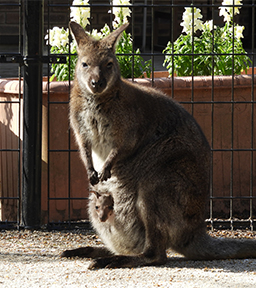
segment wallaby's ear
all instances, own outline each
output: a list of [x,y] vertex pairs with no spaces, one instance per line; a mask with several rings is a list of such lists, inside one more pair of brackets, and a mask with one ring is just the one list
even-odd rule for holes
[[93,38],[88,35],[82,27],[82,26],[77,23],[73,21],[72,20],[69,24],[70,29],[76,41],[78,46],[84,45],[89,43],[89,42],[93,40]]
[[95,195],[98,199],[100,196],[100,194],[96,191],[91,190],[88,192],[95,194]]
[[127,24],[124,24],[117,29],[112,32],[107,36],[101,40],[101,43],[104,43],[107,47],[108,49],[112,49],[114,50],[119,38],[120,37],[122,32],[129,26],[129,23],[125,23]]

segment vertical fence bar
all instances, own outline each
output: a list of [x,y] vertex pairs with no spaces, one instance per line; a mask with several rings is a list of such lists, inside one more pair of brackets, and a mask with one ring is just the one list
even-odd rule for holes
[[[172,0],[171,15],[172,15],[171,20],[172,31],[171,32],[171,43],[174,43],[174,17],[177,7],[175,10],[174,7],[174,0]],[[172,89],[171,94],[173,99],[174,97],[174,78],[175,80],[174,75],[174,45],[172,45],[172,52],[171,50],[172,56],[172,76],[171,74],[172,80]]]
[[[69,177],[68,182],[68,195],[69,199],[68,212],[68,216],[69,222],[68,220],[69,226],[71,223],[71,204],[72,204],[70,199],[71,199],[72,195],[71,197],[71,131],[69,128],[68,135],[68,173]],[[71,66],[71,62],[70,60],[69,63],[69,99],[70,101],[71,86],[71,82],[70,84],[71,78],[70,80]],[[71,61],[71,56],[70,55],[71,51],[70,50],[70,46],[69,47],[69,58]],[[91,6],[90,9],[90,20],[92,19],[91,14]],[[72,1],[69,2],[71,8],[72,2]],[[89,22],[92,23],[92,22],[93,21]],[[70,43],[68,44],[70,45]]]
[[252,71],[251,102],[251,150],[250,157],[251,161],[250,165],[251,167],[250,182],[250,213],[249,217],[250,221],[250,228],[252,232],[254,229],[254,225],[253,204],[253,197],[255,194],[254,189],[254,185],[255,181],[253,176],[254,176],[255,167],[254,166],[254,159],[255,151],[253,151],[254,145],[255,145],[254,140],[254,131],[255,127],[254,123],[255,115],[254,116],[255,105],[254,100],[255,102],[254,91],[254,77],[255,57],[255,51],[254,49],[256,48],[255,43],[255,22],[256,24],[255,17],[255,1],[253,0],[251,4],[252,26],[252,34],[251,32],[252,38],[252,47],[251,45],[252,53]]
[[[212,69],[211,73],[212,79],[211,101],[211,140],[210,144],[211,148],[211,157],[210,176],[210,186],[209,213],[211,228],[213,231],[213,187],[213,163],[214,151],[213,153],[214,143],[213,139],[214,135],[214,116],[215,110],[214,99],[215,101],[214,92],[214,63],[215,59],[214,58],[215,40],[214,33],[212,33]],[[214,8],[215,1],[213,0],[211,2],[212,5],[210,9],[211,9],[211,19],[213,19],[213,28],[215,24],[214,21],[214,12],[215,6]]]
[[152,69],[152,88],[154,85],[154,70],[153,72],[155,65],[154,48],[154,37],[155,39],[154,27],[155,23],[154,18],[154,0],[152,0],[151,5],[152,5],[151,10],[151,53]]
[[[19,112],[18,133],[19,136],[18,147],[19,152],[18,157],[18,188],[17,195],[18,199],[17,204],[17,225],[18,227],[21,223],[21,218],[20,220],[21,212],[21,164],[22,159],[21,155],[22,151],[21,134],[22,125],[21,110],[22,109],[21,102],[22,104],[21,95],[21,84],[22,78],[21,80],[22,72],[22,66],[20,63],[18,72],[19,84]],[[22,29],[23,13],[22,0],[20,0],[19,3],[19,52],[22,56],[23,49],[22,51]]]
[[[234,127],[234,103],[235,99],[234,94],[234,68],[235,62],[234,47],[235,49],[234,39],[235,35],[234,22],[232,24],[232,54],[231,52],[232,60],[232,73],[231,78],[232,76],[231,87],[231,141],[230,145],[231,147],[230,151],[231,155],[230,170],[230,201],[229,199],[230,207],[230,213],[229,217],[230,223],[230,229],[234,231],[234,225],[233,223],[234,219],[233,206],[234,186],[234,181],[233,183],[234,177]],[[235,4],[233,0],[232,7],[232,15],[236,15],[234,14],[235,8]]]
[[[50,99],[50,89],[48,90],[47,99],[47,145],[47,161],[48,165],[47,170],[47,222],[49,225],[50,219],[50,173],[50,154],[49,149],[50,151],[50,146],[49,141],[50,143],[50,137],[49,133],[50,129],[50,122],[49,118],[50,112],[50,103],[49,105]],[[50,26],[50,19],[51,15],[50,6],[50,0],[48,0],[46,1],[47,9],[47,16],[48,14],[47,21],[47,31],[49,37]],[[48,75],[47,79],[48,83],[48,88],[50,84],[50,73],[51,69],[49,65],[48,67]],[[47,45],[48,53],[48,57],[51,53],[51,50],[50,45]]]
[[23,140],[23,160],[22,183],[22,226],[28,229],[35,229],[40,227],[41,217],[41,155],[42,121],[42,66],[41,59],[42,55],[43,19],[43,4],[44,0],[39,0],[35,1],[29,0],[24,0],[23,5],[24,20],[23,21],[23,35],[24,71],[23,96],[24,105]]

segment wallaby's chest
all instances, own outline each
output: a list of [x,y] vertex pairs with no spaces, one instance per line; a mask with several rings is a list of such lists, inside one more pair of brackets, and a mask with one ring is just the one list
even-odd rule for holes
[[90,140],[92,144],[99,143],[103,144],[104,143],[111,141],[112,137],[112,125],[110,117],[106,117],[106,113],[97,107],[97,104],[91,105],[89,105],[85,102],[84,102],[77,116],[77,121],[79,122],[80,132],[82,134],[86,134],[87,138]]
[[89,107],[85,105],[79,112],[77,118],[79,129],[79,133],[89,140],[91,144],[93,153],[94,163],[97,166],[96,162],[98,162],[100,167],[104,162],[113,146],[113,124],[110,118],[105,116],[103,113],[94,107]]

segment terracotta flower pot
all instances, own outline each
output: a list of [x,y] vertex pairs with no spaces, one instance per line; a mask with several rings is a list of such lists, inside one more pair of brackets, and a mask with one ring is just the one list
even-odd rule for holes
[[[185,77],[175,77],[173,83],[171,78],[163,77],[157,78],[155,73],[154,86],[183,104],[186,109],[194,115],[213,148],[212,197],[229,197],[231,192],[234,197],[248,196],[255,192],[255,181],[251,182],[251,167],[256,161],[255,153],[251,153],[252,143],[256,143],[256,134],[252,140],[252,130],[256,125],[255,108],[250,102],[256,95],[256,76],[254,76],[254,95],[252,95],[252,75],[235,76],[233,80],[231,76],[215,76],[212,84],[212,76],[202,77]],[[43,82],[43,134],[42,157],[42,219],[44,223],[48,221],[47,213],[48,207],[48,184],[49,186],[49,198],[63,198],[68,196],[78,198],[88,196],[88,185],[86,172],[76,151],[77,147],[74,143],[73,135],[69,133],[68,114],[69,86],[67,82]],[[0,104],[0,119],[1,123],[0,136],[0,149],[10,148],[17,149],[19,126],[15,125],[18,121],[18,103]],[[66,200],[49,200],[49,221],[64,221],[70,218],[74,220],[87,218],[86,200],[77,199],[70,202]],[[18,178],[17,159],[6,152],[1,152],[0,157],[1,196],[8,196],[17,195],[17,185]],[[19,82],[14,79],[0,79],[0,101],[10,101],[17,100]],[[213,201],[215,217],[228,216],[231,201],[222,199]],[[249,218],[249,199],[238,199],[233,201],[233,212],[239,214],[245,213]],[[15,205],[9,200],[2,200],[2,219],[14,217]],[[140,85],[152,86],[152,79],[134,79]],[[48,141],[50,150],[48,154]],[[68,176],[70,170],[70,181]],[[5,173],[9,174],[7,179]],[[68,152],[69,147],[72,152]],[[7,165],[9,170],[6,172]],[[6,163],[14,163],[10,165]]]
[[[42,201],[42,223],[53,222],[59,221],[84,219],[88,218],[87,211],[87,200],[79,199],[70,201],[53,198],[84,198],[88,196],[88,184],[86,171],[79,157],[72,133],[69,134],[68,106],[69,96],[69,87],[67,82],[52,82],[48,87],[48,82],[44,80],[43,85],[42,112]],[[19,107],[21,112],[20,119],[22,119],[23,104],[22,95],[19,103],[19,81],[16,79],[0,79],[0,101],[7,101],[9,102],[0,104],[0,149],[18,149],[18,145],[19,137],[22,143],[22,127],[19,135]],[[18,152],[6,152],[0,152],[0,197],[17,197],[18,190],[19,170],[17,165],[18,161]],[[17,205],[16,200],[7,199],[0,202],[0,220],[16,221]],[[72,152],[68,153],[69,147]],[[21,83],[21,93],[22,91],[22,81]],[[48,142],[49,144],[49,154],[48,151]]]

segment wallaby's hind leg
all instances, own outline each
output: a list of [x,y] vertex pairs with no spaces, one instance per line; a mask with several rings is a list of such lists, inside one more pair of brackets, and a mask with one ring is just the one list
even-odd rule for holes
[[104,247],[94,247],[86,246],[88,247],[83,247],[75,249],[70,250],[66,250],[59,256],[64,257],[75,257],[92,258],[106,257],[112,255],[113,255],[109,250]]
[[114,255],[108,250],[104,247],[88,247],[90,246],[69,250],[65,250],[61,255],[61,257],[68,257],[66,258],[72,257],[91,258],[96,259],[91,262],[88,268],[90,269],[103,268],[118,268],[125,267],[130,268],[139,266],[152,265],[158,265],[165,264],[167,260],[166,254],[164,250],[161,258],[159,253],[157,253],[157,249],[152,249],[152,251],[148,250],[140,255],[133,256],[121,255]]
[[150,231],[150,233],[146,233],[150,237],[146,241],[145,245],[144,252],[138,255],[116,255],[108,257],[104,257],[93,260],[88,268],[90,269],[101,268],[129,268],[141,266],[163,265],[167,262],[167,258],[165,248],[166,247],[164,243],[165,241],[164,235],[159,232],[153,224],[151,229],[155,231]]
[[144,254],[140,254],[140,255],[133,256],[121,255],[112,256],[112,257],[99,258],[92,261],[88,268],[90,269],[103,268],[131,268],[140,266],[144,266],[161,265],[165,264],[167,260],[166,256],[161,259],[158,256],[158,259],[152,258]]
[[[139,194],[144,196],[138,197],[138,204],[139,208],[140,218],[142,220],[145,231],[145,242],[143,251],[138,255],[117,255],[93,260],[88,269],[101,268],[110,268],[133,267],[155,265],[162,265],[166,263],[167,259],[166,253],[167,237],[167,233],[166,229],[161,229],[161,224],[156,225],[159,221],[158,216],[154,215],[154,201],[149,202],[145,205],[146,200],[147,199],[143,198],[148,196],[143,193]],[[149,191],[149,196],[152,191]],[[149,214],[152,217],[148,217]]]

